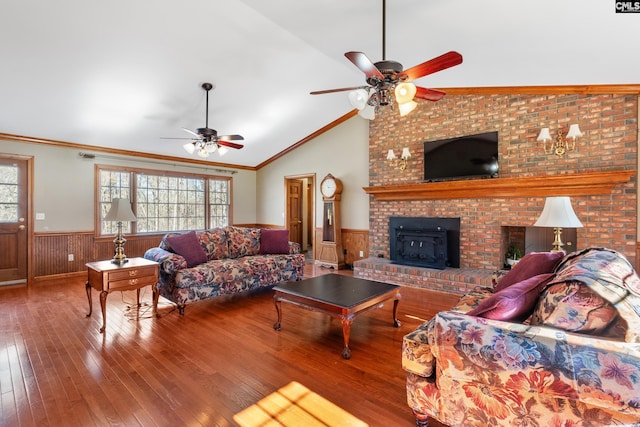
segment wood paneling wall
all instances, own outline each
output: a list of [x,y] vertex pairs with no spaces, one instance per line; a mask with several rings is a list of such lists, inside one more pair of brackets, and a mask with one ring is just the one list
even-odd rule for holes
[[[354,261],[369,257],[369,230],[364,230],[348,229],[342,228],[342,241],[344,252],[345,250],[344,259],[345,263],[352,268]],[[315,241],[319,243],[322,239],[322,228],[316,228],[315,233]],[[360,257],[360,251],[364,254]]]
[[[38,233],[34,234],[33,257],[33,276],[37,277],[64,274],[86,271],[85,263],[93,261],[111,259],[114,254],[114,244],[112,238],[96,237],[93,231],[87,232],[47,233]],[[159,244],[163,234],[159,235],[150,235],[126,237],[125,253],[129,257],[142,257],[146,250]],[[69,254],[73,254],[75,260],[69,261]]]
[[[82,232],[38,233],[34,234],[33,257],[33,277],[39,278],[46,276],[76,273],[86,271],[85,263],[110,259],[114,256],[114,244],[111,237],[96,237],[93,231]],[[345,262],[351,266],[355,260],[368,257],[368,243],[369,239],[368,230],[342,229],[343,245],[346,251]],[[142,257],[149,248],[158,246],[164,234],[125,237],[127,241],[125,247],[126,257]],[[316,239],[321,239],[321,229],[316,229]],[[74,255],[74,261],[67,260],[69,253]],[[359,256],[360,251],[364,252],[363,257]],[[247,224],[241,226],[252,226]]]

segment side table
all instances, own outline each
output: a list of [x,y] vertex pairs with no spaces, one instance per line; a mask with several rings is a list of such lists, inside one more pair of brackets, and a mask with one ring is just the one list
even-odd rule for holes
[[86,284],[86,289],[89,305],[89,312],[86,317],[90,317],[92,313],[92,304],[91,287],[100,292],[100,300],[103,322],[100,333],[104,333],[106,325],[106,300],[109,293],[115,291],[120,291],[137,290],[137,305],[140,306],[140,289],[145,286],[151,285],[153,290],[153,312],[157,314],[157,307],[158,295],[156,285],[158,280],[159,264],[155,262],[142,258],[129,258],[127,262],[121,265],[112,263],[111,260],[86,263],[88,271],[88,280]]

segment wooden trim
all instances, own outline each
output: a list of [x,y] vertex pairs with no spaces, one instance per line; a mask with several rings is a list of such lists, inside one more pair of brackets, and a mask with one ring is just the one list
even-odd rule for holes
[[627,182],[635,175],[636,171],[625,170],[613,171],[560,175],[513,178],[504,178],[469,180],[408,184],[398,185],[363,187],[365,192],[382,201],[399,200],[455,199],[468,198],[533,197],[609,194],[616,185]]
[[256,166],[257,171],[294,150],[317,137],[332,129],[340,124],[357,115],[358,111],[355,109],[342,116],[318,130],[309,135],[297,142],[287,148],[261,163]]
[[440,88],[438,89],[444,91],[449,95],[495,95],[534,94],[584,94],[588,95],[597,94],[640,94],[640,84],[611,84],[607,85],[573,85],[551,86],[531,86],[477,87]]
[[206,160],[193,159],[173,156],[169,156],[137,151],[110,148],[48,139],[18,135],[4,133],[0,133],[0,140],[4,140],[48,145],[73,149],[84,150],[125,156],[149,158],[170,162],[178,162],[188,164],[195,164],[210,167],[222,167],[255,171],[255,167],[224,163],[214,162]]

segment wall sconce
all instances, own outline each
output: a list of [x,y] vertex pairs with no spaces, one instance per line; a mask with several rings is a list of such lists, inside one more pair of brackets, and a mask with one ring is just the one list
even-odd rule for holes
[[577,137],[583,136],[578,124],[571,124],[567,135],[563,137],[561,131],[559,130],[554,142],[553,141],[548,128],[542,128],[536,140],[542,143],[543,141],[545,154],[554,154],[558,156],[562,156],[568,151],[573,151],[575,148],[575,141]]
[[411,156],[410,150],[406,147],[402,149],[402,153],[399,159],[396,156],[393,150],[389,148],[386,159],[389,161],[392,166],[398,168],[403,171],[406,169],[408,160]]

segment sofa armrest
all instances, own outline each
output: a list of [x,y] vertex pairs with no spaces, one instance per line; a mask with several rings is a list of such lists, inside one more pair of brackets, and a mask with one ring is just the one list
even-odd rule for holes
[[571,333],[552,328],[519,324],[482,318],[449,311],[437,313],[433,327],[429,329],[428,341],[436,363],[438,376],[447,377],[463,383],[479,383],[505,391],[504,395],[517,396],[520,390],[534,390],[541,394],[581,401],[603,408],[615,407],[619,411],[640,416],[640,348],[635,344],[593,336]]
[[300,254],[301,252],[301,246],[299,243],[290,241],[288,242],[289,246],[289,254]]
[[175,253],[166,250],[159,247],[149,249],[144,253],[144,258],[160,263],[160,270],[168,274],[173,274],[182,269],[187,268],[187,262],[185,258]]

